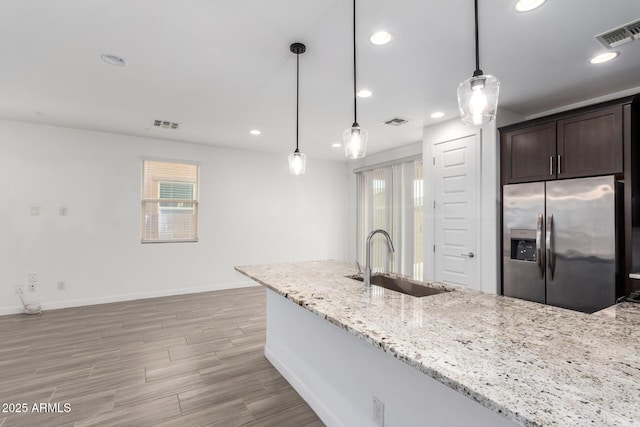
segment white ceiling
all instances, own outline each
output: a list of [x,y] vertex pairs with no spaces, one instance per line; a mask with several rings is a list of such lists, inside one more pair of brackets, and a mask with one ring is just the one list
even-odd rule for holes
[[[0,5],[0,117],[19,120],[253,150],[288,154],[295,147],[295,56],[288,49],[295,40],[307,44],[307,52],[301,56],[300,145],[310,158],[344,159],[342,150],[330,147],[353,122],[352,99],[351,0],[1,0]],[[457,115],[456,87],[474,71],[473,0],[358,0],[358,87],[371,89],[373,97],[359,100],[359,123],[370,131],[369,154],[421,140],[423,126],[452,119]],[[640,18],[640,0],[549,0],[539,9],[525,14],[514,11],[515,0],[480,1],[480,31],[481,69],[501,79],[500,107],[526,116],[587,99],[640,86],[640,40],[617,48],[621,55],[610,63],[593,66],[587,60],[605,49],[594,39],[594,35]],[[367,36],[382,27],[393,33],[393,41],[385,46],[373,46]],[[125,68],[108,65],[99,58],[104,53],[117,55],[129,62]],[[152,127],[154,118],[181,123],[178,131]],[[410,120],[400,128],[382,124],[395,116]],[[445,118],[435,120],[428,117],[435,110],[446,112]],[[248,135],[253,127],[263,131],[259,137]]]

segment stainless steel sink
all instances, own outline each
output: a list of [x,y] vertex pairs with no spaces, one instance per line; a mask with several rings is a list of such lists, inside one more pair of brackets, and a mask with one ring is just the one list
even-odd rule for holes
[[[371,282],[372,286],[378,286],[398,292],[416,297],[423,297],[442,293],[451,292],[447,290],[414,283],[401,278],[396,278],[383,275],[373,275],[371,278]],[[362,276],[354,275],[345,277],[360,281],[363,281]]]

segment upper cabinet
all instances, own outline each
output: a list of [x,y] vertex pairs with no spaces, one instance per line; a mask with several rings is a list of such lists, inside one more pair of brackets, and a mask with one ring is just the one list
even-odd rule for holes
[[557,121],[557,132],[558,178],[569,178],[596,175],[614,174],[623,172],[623,157],[622,106],[616,106]]
[[501,167],[503,184],[581,177],[623,173],[622,105],[616,105],[556,120],[511,126],[501,130]]
[[501,138],[502,149],[501,158],[503,183],[510,183],[537,181],[555,179],[556,133],[556,124],[553,122],[502,133]]

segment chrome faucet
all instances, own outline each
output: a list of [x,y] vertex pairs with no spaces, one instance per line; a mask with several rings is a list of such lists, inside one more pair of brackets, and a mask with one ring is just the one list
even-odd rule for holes
[[366,240],[366,256],[365,261],[364,282],[366,287],[369,287],[371,284],[371,262],[370,258],[371,246],[371,241],[373,236],[378,233],[383,234],[386,238],[388,247],[390,252],[393,253],[395,252],[393,244],[390,236],[385,230],[381,229],[377,229],[370,232]]

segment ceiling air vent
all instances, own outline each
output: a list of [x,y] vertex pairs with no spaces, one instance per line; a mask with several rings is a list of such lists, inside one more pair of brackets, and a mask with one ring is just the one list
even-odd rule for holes
[[614,48],[640,38],[640,20],[638,20],[608,31],[599,35],[595,36],[600,43],[607,48]]
[[179,127],[179,123],[167,121],[159,120],[154,120],[154,125],[155,127],[159,127],[167,129],[176,129]]
[[400,126],[407,123],[409,121],[404,119],[396,117],[387,121],[385,121],[385,124],[393,126]]
[[636,40],[640,38],[640,20],[635,22],[634,22],[626,26],[627,30],[631,32]]

